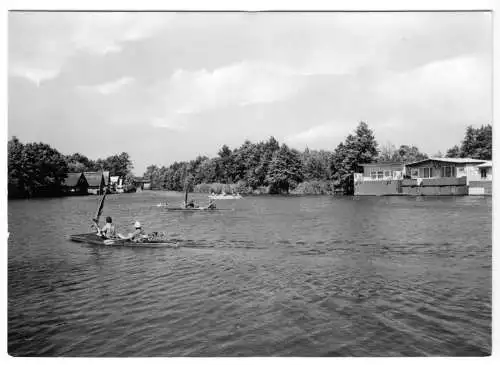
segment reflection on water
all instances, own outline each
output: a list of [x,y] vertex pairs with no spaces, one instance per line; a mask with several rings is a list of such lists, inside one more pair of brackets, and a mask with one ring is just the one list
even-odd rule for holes
[[8,333],[9,354],[19,356],[428,356],[481,356],[491,352],[491,199],[474,197],[416,199],[408,197],[364,198],[300,197],[250,197],[236,201],[219,201],[218,206],[236,210],[205,213],[168,212],[153,206],[161,201],[181,201],[181,194],[161,192],[134,193],[107,197],[104,215],[111,215],[122,233],[130,232],[134,221],[140,220],[148,231],[164,231],[182,241],[180,250],[160,249],[97,247],[67,241],[68,234],[87,232],[98,201],[95,197],[79,197],[9,202]]

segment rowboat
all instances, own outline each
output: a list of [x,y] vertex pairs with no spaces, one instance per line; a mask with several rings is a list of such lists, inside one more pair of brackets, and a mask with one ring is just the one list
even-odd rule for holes
[[78,234],[70,235],[70,240],[77,242],[85,243],[104,246],[112,246],[131,247],[154,248],[178,248],[179,246],[178,241],[166,239],[155,240],[153,239],[149,240],[147,239],[142,242],[135,242],[128,239],[106,239],[100,236],[95,233],[86,233],[82,234]]

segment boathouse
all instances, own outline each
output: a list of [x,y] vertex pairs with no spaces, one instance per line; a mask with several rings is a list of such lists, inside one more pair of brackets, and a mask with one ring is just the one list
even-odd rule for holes
[[68,173],[67,176],[62,183],[62,189],[64,194],[71,195],[84,195],[88,193],[88,183],[83,173],[79,172],[77,173]]
[[99,195],[103,194],[106,186],[105,184],[103,172],[99,172],[85,172],[83,173],[87,181],[88,185],[88,193],[90,194]]

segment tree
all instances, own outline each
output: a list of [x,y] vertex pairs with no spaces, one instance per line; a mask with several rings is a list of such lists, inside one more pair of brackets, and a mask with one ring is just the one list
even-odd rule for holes
[[395,145],[390,142],[387,142],[386,144],[380,147],[378,162],[399,162],[399,157]]
[[293,149],[289,149],[287,145],[283,144],[273,157],[269,167],[269,171],[266,180],[270,187],[270,193],[276,193],[289,192],[290,188],[295,188],[303,179],[301,162],[299,152]]
[[24,145],[14,136],[8,144],[8,154],[9,184],[17,189],[20,194],[29,197],[42,194],[52,195],[61,193],[61,184],[67,176],[68,168],[65,156],[55,149],[44,143],[29,143]]
[[108,157],[100,163],[101,169],[109,171],[111,176],[126,176],[130,174],[133,167],[133,164],[128,153],[124,152],[118,155],[113,155]]
[[456,145],[450,149],[448,149],[446,153],[446,157],[453,158],[461,157],[460,156],[460,147],[457,145]]
[[428,155],[419,151],[418,147],[415,146],[401,145],[399,149],[397,151],[397,161],[401,162],[402,163],[410,163],[426,159],[428,158]]
[[476,129],[469,125],[466,130],[466,134],[461,146],[460,157],[466,157],[480,159],[491,160],[492,156],[492,129],[491,125],[487,125]]
[[353,173],[361,171],[360,164],[370,163],[376,161],[378,154],[378,145],[375,139],[373,132],[365,122],[360,122],[354,133],[347,136],[345,142],[338,145],[334,153],[334,172],[333,176],[342,189],[348,194],[353,192]]

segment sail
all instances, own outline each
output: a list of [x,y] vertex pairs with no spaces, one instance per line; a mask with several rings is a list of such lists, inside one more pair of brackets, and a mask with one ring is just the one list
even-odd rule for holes
[[94,217],[94,222],[98,223],[100,217],[102,213],[104,204],[104,201],[106,197],[106,193],[107,191],[105,190],[103,195],[102,196],[101,200],[99,202],[98,208],[96,212],[95,219]]

